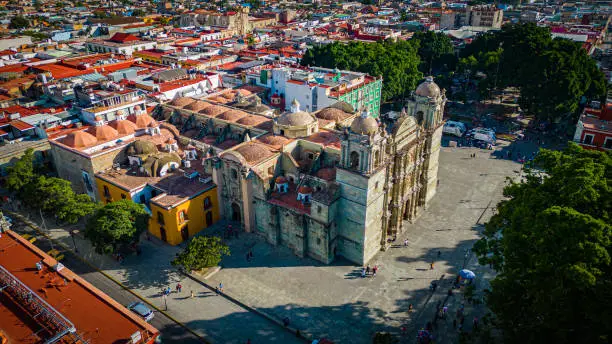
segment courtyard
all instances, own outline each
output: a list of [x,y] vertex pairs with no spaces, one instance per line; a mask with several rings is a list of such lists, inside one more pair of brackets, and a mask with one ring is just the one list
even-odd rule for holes
[[[476,283],[477,294],[487,287],[487,280],[492,274],[488,267],[480,266],[470,250],[487,220],[492,216],[496,205],[501,199],[507,176],[519,176],[521,165],[513,161],[499,158],[508,146],[503,144],[493,151],[470,148],[443,147],[440,156],[440,182],[438,192],[430,206],[413,224],[407,223],[407,229],[387,251],[378,253],[370,262],[370,267],[377,265],[379,269],[376,277],[360,278],[361,267],[339,258],[332,265],[324,265],[311,259],[295,257],[288,249],[271,246],[255,234],[243,234],[237,239],[228,240],[233,254],[222,261],[223,269],[206,281],[212,285],[223,284],[227,294],[276,319],[289,319],[291,326],[315,338],[326,337],[340,343],[370,343],[374,333],[381,331],[398,333],[402,327],[412,342],[417,330],[433,319],[436,303],[446,304],[452,310],[464,302],[459,294],[454,297],[447,297],[447,292],[458,271],[465,267],[475,271],[478,277]],[[512,149],[527,152],[536,148],[528,142],[514,142]],[[452,342],[453,335],[439,332],[436,337],[443,342]],[[484,306],[475,306],[465,318],[484,312]],[[429,288],[431,281],[436,281],[440,287],[433,294]],[[249,262],[245,256],[250,249],[255,257]],[[412,312],[407,312],[410,304],[415,308]],[[429,266],[433,261],[434,269]]]

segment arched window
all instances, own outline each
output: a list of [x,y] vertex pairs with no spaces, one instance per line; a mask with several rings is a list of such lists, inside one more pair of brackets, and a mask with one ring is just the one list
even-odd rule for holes
[[418,111],[416,114],[417,123],[420,124],[422,124],[424,117],[424,113],[422,111]]
[[236,180],[238,178],[238,174],[237,170],[233,169],[231,170],[232,178],[232,179]]
[[357,151],[353,151],[350,155],[350,168],[354,169],[358,169],[359,167],[359,154]]

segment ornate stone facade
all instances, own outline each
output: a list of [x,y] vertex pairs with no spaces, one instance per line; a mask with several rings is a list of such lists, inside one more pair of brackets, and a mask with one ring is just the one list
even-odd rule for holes
[[[358,114],[346,103],[335,104],[326,111],[322,110],[314,114],[300,110],[299,104],[294,102],[292,112],[271,118],[256,127],[243,126],[237,122],[226,124],[220,135],[209,138],[211,154],[207,161],[218,188],[223,217],[241,223],[245,231],[258,233],[266,238],[271,244],[287,246],[300,256],[308,256],[326,263],[332,262],[337,255],[359,264],[367,263],[380,249],[386,249],[393,238],[403,231],[405,222],[416,218],[435,194],[437,183],[438,159],[443,122],[442,117],[446,99],[444,93],[429,77],[416,91],[397,120],[381,123],[371,116],[365,108]],[[179,111],[182,116],[196,116],[202,124],[219,120],[201,112],[197,115],[186,113],[177,106],[170,104],[174,111]],[[228,149],[219,139],[224,132],[239,141]],[[328,122],[335,123],[335,127],[319,125]],[[216,133],[213,127],[208,133]]]

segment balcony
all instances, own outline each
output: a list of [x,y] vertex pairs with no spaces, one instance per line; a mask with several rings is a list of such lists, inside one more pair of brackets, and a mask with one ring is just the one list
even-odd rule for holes
[[88,111],[93,113],[102,112],[109,110],[126,106],[140,101],[144,101],[146,97],[142,96],[136,96],[138,97],[133,97],[131,103],[130,101],[122,102],[122,103],[109,106],[101,106],[93,107],[86,109]]

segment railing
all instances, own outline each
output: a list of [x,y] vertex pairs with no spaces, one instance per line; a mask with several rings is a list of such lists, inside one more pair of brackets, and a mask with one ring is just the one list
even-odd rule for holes
[[71,339],[67,342],[76,343],[88,343],[84,340],[76,333],[76,327],[59,312],[23,283],[2,266],[0,266],[0,291],[6,293],[18,303],[22,308],[26,310],[33,319],[44,327],[50,333],[51,338],[46,340],[44,344],[50,344],[58,342],[66,337]]

